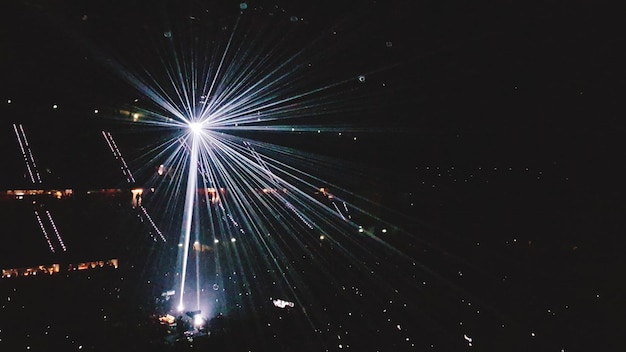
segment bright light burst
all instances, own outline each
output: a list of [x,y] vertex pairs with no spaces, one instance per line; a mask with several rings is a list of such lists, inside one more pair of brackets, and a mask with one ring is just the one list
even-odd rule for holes
[[[212,19],[196,17],[178,26],[150,28],[147,34],[152,47],[140,49],[143,59],[136,62],[108,60],[108,64],[138,90],[146,100],[133,107],[132,124],[157,128],[159,138],[142,156],[145,168],[137,172],[155,191],[143,201],[154,216],[161,214],[160,227],[170,240],[178,236],[178,253],[174,278],[178,309],[200,310],[205,314],[251,314],[276,305],[270,297],[285,297],[289,303],[288,308],[299,309],[311,331],[316,331],[326,324],[326,304],[342,300],[346,309],[365,296],[377,301],[387,301],[389,293],[400,301],[410,299],[410,293],[398,294],[398,281],[407,287],[414,285],[396,269],[401,266],[414,270],[415,264],[408,254],[395,248],[408,233],[382,219],[382,205],[372,197],[379,190],[369,188],[367,168],[325,154],[343,154],[334,144],[321,148],[315,145],[327,141],[315,135],[322,133],[342,134],[352,142],[355,133],[364,130],[349,121],[360,114],[375,112],[381,89],[368,86],[374,79],[363,80],[366,75],[376,76],[384,67],[354,67],[332,70],[332,65],[323,64],[341,52],[323,46],[334,34],[332,27],[319,29],[259,10],[248,9],[215,25]],[[304,140],[320,154],[289,146],[290,141],[298,144]]]
[[203,124],[200,122],[190,122],[188,126],[192,133],[197,134],[201,133],[203,129]]

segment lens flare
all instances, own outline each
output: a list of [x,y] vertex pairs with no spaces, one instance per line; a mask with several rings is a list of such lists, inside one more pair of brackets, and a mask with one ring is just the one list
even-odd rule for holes
[[203,128],[203,124],[199,122],[190,122],[188,126],[190,130],[193,134],[199,134],[202,132]]
[[[147,166],[134,174],[155,192],[141,202],[161,219],[157,223],[168,243],[177,243],[176,248],[165,247],[158,262],[169,265],[162,277],[175,290],[177,310],[200,310],[216,317],[239,315],[274,317],[277,309],[297,317],[304,331],[323,331],[329,324],[328,319],[342,320],[349,312],[340,311],[356,305],[374,319],[387,307],[373,311],[368,304],[360,305],[354,302],[380,302],[381,306],[398,303],[405,306],[413,299],[419,277],[455,287],[413,258],[420,248],[412,234],[390,219],[407,219],[387,207],[379,200],[385,196],[370,173],[379,171],[367,162],[350,161],[347,151],[360,142],[356,134],[366,129],[345,119],[376,111],[380,93],[372,84],[380,67],[340,74],[322,65],[332,54],[319,43],[333,32],[318,33],[307,29],[304,21],[277,21],[275,16],[261,15],[260,10],[244,13],[218,27],[203,28],[201,24],[215,22],[197,20],[191,28],[170,28],[165,37],[161,28],[151,36],[158,49],[154,56],[145,47],[141,56],[159,58],[133,64],[105,61],[150,102],[134,108],[142,117],[132,121],[140,132],[159,132],[148,136],[135,163]],[[328,305],[342,307],[332,319]],[[368,77],[366,85],[353,77]],[[267,297],[282,297],[267,301]]]

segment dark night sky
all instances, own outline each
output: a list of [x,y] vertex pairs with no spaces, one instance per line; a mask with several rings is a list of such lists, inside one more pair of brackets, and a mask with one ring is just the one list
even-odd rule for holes
[[[332,77],[354,77],[354,86],[347,85],[346,92],[357,92],[359,72],[383,68],[365,77],[372,97],[357,98],[355,111],[317,116],[309,120],[320,124],[341,122],[361,128],[348,134],[358,137],[358,144],[332,133],[313,135],[262,134],[258,138],[368,166],[373,183],[379,188],[382,199],[408,216],[410,226],[425,223],[445,234],[426,239],[476,266],[498,271],[496,262],[520,276],[509,289],[522,308],[508,306],[519,319],[545,301],[558,305],[562,286],[568,300],[601,291],[611,298],[601,308],[623,313],[621,298],[623,273],[625,169],[626,150],[623,95],[626,91],[626,48],[621,12],[595,1],[496,2],[426,1],[261,1],[248,1],[249,8],[273,16],[301,16],[303,43],[307,43],[318,33],[338,32],[324,37],[320,47],[327,49],[310,54],[320,76],[303,79],[312,86]],[[107,53],[124,58],[140,53],[133,35],[160,28],[158,4],[173,4],[166,1],[36,1],[0,1],[0,150],[4,151],[0,172],[0,191],[24,185],[24,167],[11,124],[23,123],[41,167],[49,181],[63,187],[111,187],[124,183],[99,132],[103,128],[114,130],[131,163],[141,154],[145,136],[137,136],[137,130],[108,116],[94,116],[93,111],[131,107],[136,97],[145,102],[142,96],[103,64]],[[167,8],[173,22],[212,19],[216,28],[239,14],[237,1],[189,1]],[[574,319],[603,317],[604,331],[591,331],[587,342],[620,340],[611,334],[619,317],[585,312]],[[489,258],[467,252],[468,244],[479,243]],[[584,334],[585,329],[567,326],[560,334]],[[528,246],[508,252],[513,238]],[[491,297],[490,287],[474,283],[485,297]],[[146,63],[159,62],[148,54]]]
[[[415,156],[409,163],[430,160],[474,163],[483,160],[540,160],[565,162],[577,171],[585,172],[596,167],[599,173],[611,173],[610,162],[623,156],[620,135],[622,131],[620,97],[623,90],[623,53],[618,22],[602,4],[582,2],[563,4],[549,1],[541,6],[466,4],[454,2],[424,2],[396,1],[369,4],[370,10],[362,11],[357,2],[337,8],[328,4],[294,4],[286,9],[310,18],[312,28],[357,13],[367,12],[362,23],[346,21],[347,38],[331,52],[337,56],[328,68],[340,74],[354,65],[400,63],[379,76],[389,87],[376,112],[364,112],[358,117],[373,125],[404,131],[399,137],[374,138],[383,147],[373,146],[366,153],[381,151],[384,157],[401,153],[400,162]],[[138,10],[151,12],[139,0],[118,5],[66,1],[48,2],[3,4],[2,44],[6,48],[1,55],[3,108],[4,121],[36,121],[41,126],[77,130],[64,119],[86,120],[83,116],[95,106],[113,106],[129,101],[128,97],[136,93],[93,58],[77,38],[82,37],[99,45],[125,45],[118,38],[139,28],[143,17]],[[66,111],[52,116],[49,106],[59,103]],[[225,17],[238,9],[223,5],[218,11]],[[200,11],[201,3],[189,2],[189,12]],[[393,42],[393,50],[379,50],[388,39]],[[7,99],[13,99],[13,106],[6,106]],[[600,165],[583,166],[596,162]]]

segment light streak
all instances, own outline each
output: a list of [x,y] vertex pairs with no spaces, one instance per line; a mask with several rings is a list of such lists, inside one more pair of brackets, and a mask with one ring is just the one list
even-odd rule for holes
[[[101,131],[103,136],[114,156],[120,163],[122,172],[126,179],[127,183],[135,183],[135,179],[132,172],[128,166],[111,133],[107,131]],[[141,214],[147,219],[150,225],[156,232],[160,239],[164,242],[167,242],[163,234],[151,217],[145,207],[141,203],[141,195],[144,191],[140,189],[132,191],[133,197],[133,206],[137,207],[141,210]],[[139,199],[139,201],[135,200]]]
[[[16,134],[22,155],[24,159],[30,179],[33,184],[41,184],[42,180],[29,144],[23,126],[20,124],[13,124],[13,128]],[[50,212],[45,209],[45,204],[39,203],[40,208],[45,210],[46,215],[52,229],[55,234],[61,248],[65,253],[66,247],[62,239],[57,227]],[[37,210],[35,208],[34,213],[38,223],[42,231],[51,252],[55,253],[56,251],[50,239],[46,230],[42,219]]]
[[143,206],[141,206],[139,207],[144,215],[148,220],[153,229],[156,231],[159,236],[160,239],[164,242],[166,242],[166,240],[163,234],[156,225],[148,213],[145,207]]
[[55,250],[52,244],[45,228],[42,221],[40,216],[37,210],[35,210],[34,213],[35,215],[41,230],[45,238],[51,252],[55,254]]
[[121,153],[114,139],[110,132],[106,131],[102,131],[102,134],[106,141],[116,160],[120,161],[122,172],[126,178],[127,183],[134,183],[135,181],[134,177],[126,162]]
[[24,160],[26,164],[27,170],[32,183],[42,183],[42,181],[38,170],[31,150],[25,133],[22,125],[20,123],[19,125],[13,124],[13,127],[17,137]]
[[46,210],[46,215],[50,223],[58,241],[63,251],[66,251],[66,247],[63,241],[55,223],[53,219],[49,210]]

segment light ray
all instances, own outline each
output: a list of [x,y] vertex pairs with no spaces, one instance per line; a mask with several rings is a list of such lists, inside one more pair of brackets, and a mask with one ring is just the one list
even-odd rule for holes
[[[145,144],[142,164],[152,175],[140,177],[156,189],[151,208],[164,219],[163,239],[173,237],[178,240],[175,269],[177,309],[209,307],[213,315],[261,312],[268,308],[294,309],[302,312],[307,330],[319,334],[327,326],[328,312],[323,305],[338,299],[350,307],[358,306],[347,292],[351,286],[366,286],[369,299],[382,305],[394,300],[410,302],[426,280],[451,292],[466,294],[459,285],[417,260],[422,247],[444,252],[393,222],[398,218],[415,227],[413,219],[407,220],[381,202],[388,195],[374,187],[390,180],[378,180],[367,162],[348,162],[334,144],[327,147],[309,137],[322,132],[344,133],[389,131],[384,115],[375,118],[380,130],[360,123],[359,115],[379,112],[380,93],[369,84],[389,66],[361,70],[368,82],[351,72],[341,73],[316,67],[334,55],[321,47],[319,39],[332,34],[313,34],[279,26],[271,16],[261,17],[255,13],[242,16],[214,31],[195,24],[187,28],[172,28],[169,36],[158,35],[148,41],[156,47],[156,55],[143,54],[154,59],[132,64],[108,63],[152,105],[137,107],[143,118],[132,122],[138,128],[158,127],[161,134],[153,144]],[[306,139],[319,153],[288,145],[287,138]],[[328,298],[324,289],[315,289],[315,281],[327,283]],[[324,156],[329,150],[338,156]]]
[[182,229],[181,227],[182,245],[182,264],[181,268],[182,272],[181,276],[179,306],[179,311],[182,311],[184,306],[184,298],[187,269],[191,235],[191,229],[196,197],[197,189],[198,157],[198,139],[196,134],[192,135],[191,150],[189,158],[189,166],[187,174],[187,180]]

